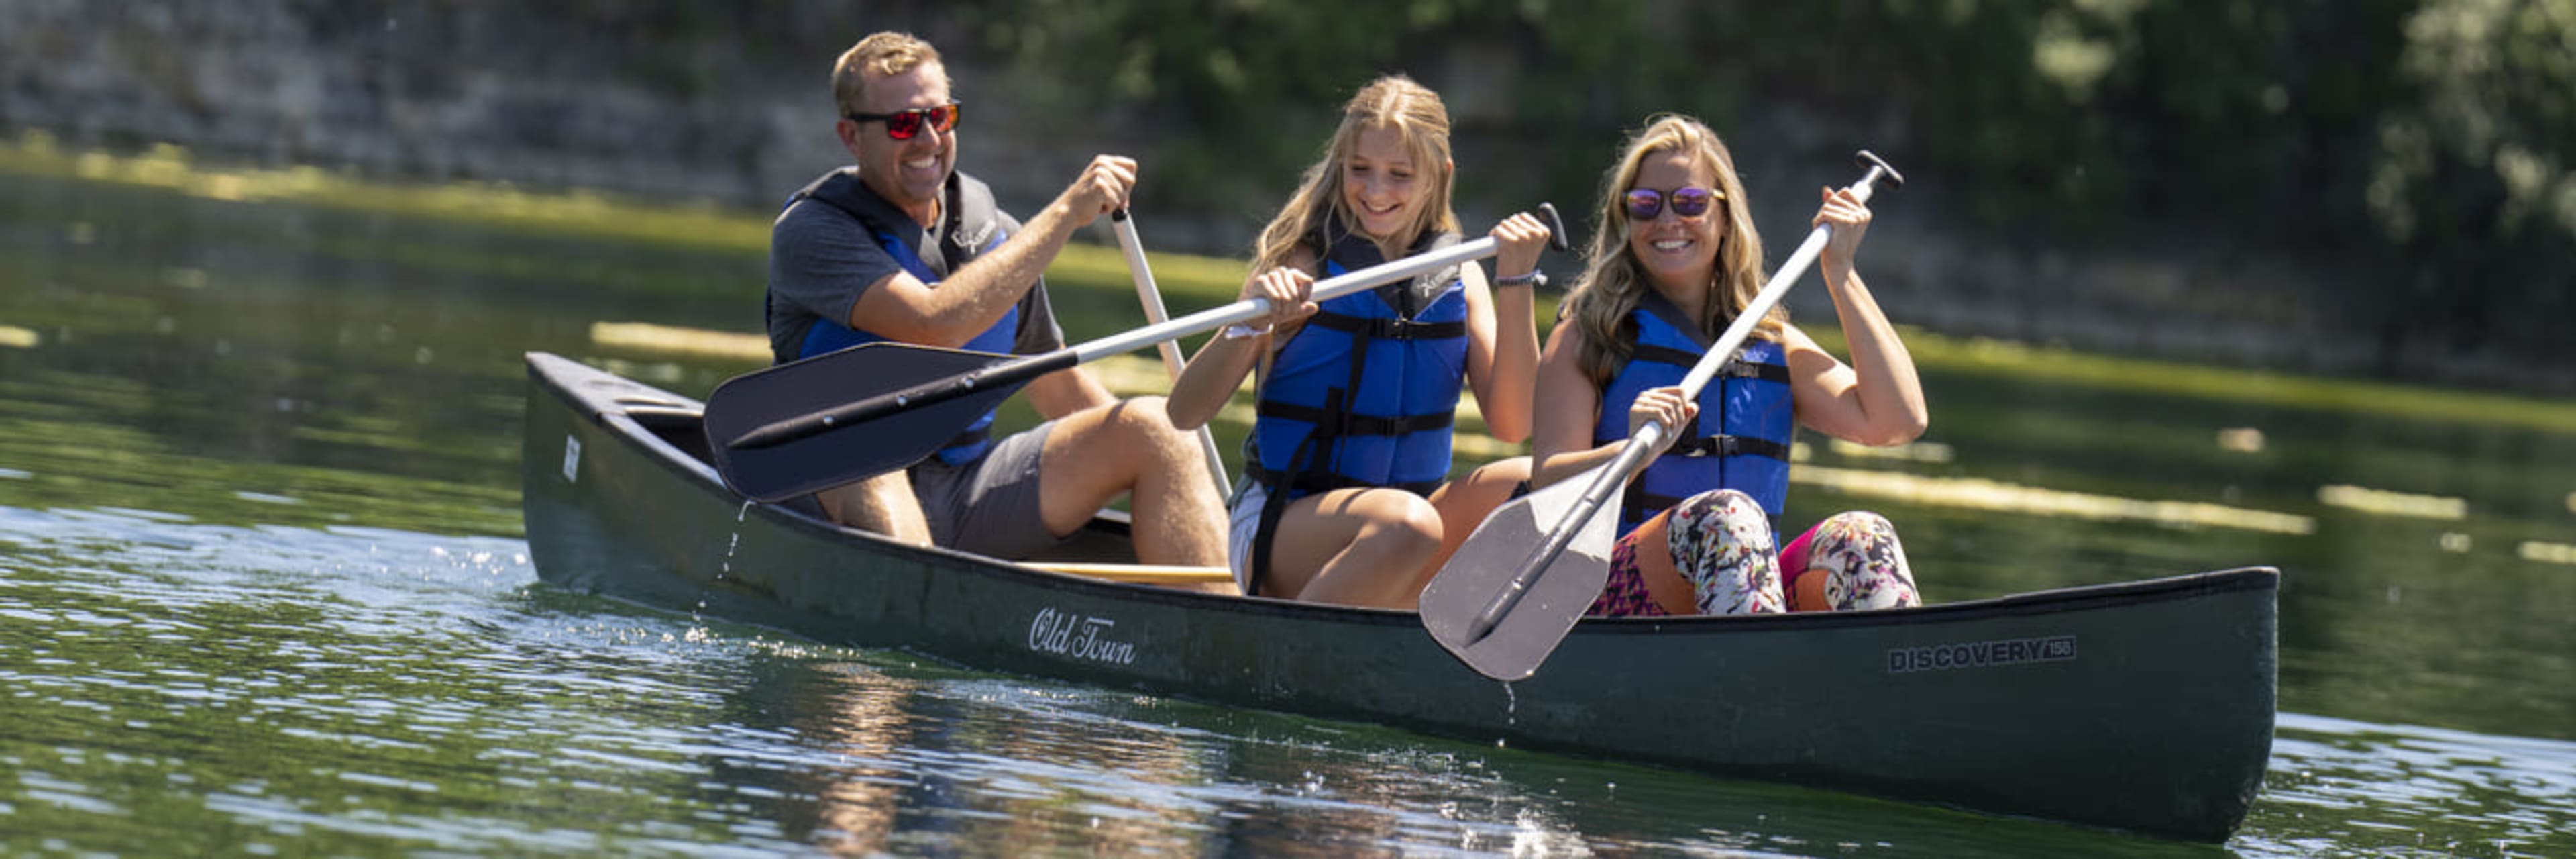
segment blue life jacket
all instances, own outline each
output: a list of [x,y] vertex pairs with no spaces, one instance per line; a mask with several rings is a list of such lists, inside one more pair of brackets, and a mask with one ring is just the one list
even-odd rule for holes
[[[1246,475],[1268,492],[1250,549],[1248,593],[1259,594],[1281,515],[1295,497],[1346,487],[1396,487],[1427,496],[1446,479],[1452,460],[1452,425],[1465,374],[1468,347],[1466,291],[1454,268],[1326,301],[1275,354],[1259,392],[1254,427],[1245,444]],[[1308,239],[1310,246],[1324,248],[1322,267],[1327,278],[1384,262],[1374,242],[1329,220],[1321,233]],[[1421,238],[1408,257],[1456,244],[1458,234],[1446,231]]]
[[[1622,500],[1618,534],[1624,535],[1660,512],[1699,492],[1721,487],[1748,494],[1773,519],[1775,532],[1785,499],[1795,415],[1784,347],[1776,341],[1749,338],[1739,351],[1698,394],[1698,413],[1691,423],[1670,434],[1676,441],[1629,484]],[[1596,446],[1628,437],[1628,410],[1644,390],[1678,385],[1711,345],[1676,306],[1650,291],[1631,316],[1638,332],[1632,353],[1603,392],[1594,437]]]
[[[842,168],[826,175],[793,194],[787,205],[809,199],[835,207],[856,218],[903,269],[927,285],[999,246],[1008,236],[987,185],[962,174],[953,174],[943,209],[947,223],[936,266],[911,244],[921,235],[912,218],[867,188],[854,171]],[[815,321],[794,356],[774,356],[780,364],[891,338],[828,318]],[[935,456],[954,467],[977,460],[988,451],[995,412],[987,411],[950,440]],[[1010,355],[1015,345],[1021,314],[1016,302],[996,323],[962,345],[963,349]]]
[[[1468,346],[1466,291],[1454,268],[1427,277],[1438,291],[1401,282],[1328,300],[1277,352],[1259,392],[1255,422],[1245,456],[1251,476],[1269,487],[1273,504],[1335,488],[1392,486],[1426,495],[1446,479],[1451,465],[1452,426],[1465,375]],[[1325,276],[1336,276],[1383,262],[1373,241],[1345,231],[1321,261]],[[1411,253],[1417,254],[1456,243],[1455,232],[1426,237]]]

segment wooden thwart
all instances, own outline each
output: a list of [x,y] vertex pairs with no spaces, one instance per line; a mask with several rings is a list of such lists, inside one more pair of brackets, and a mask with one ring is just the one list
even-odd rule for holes
[[1196,566],[1029,561],[1020,565],[1053,572],[1114,581],[1163,585],[1205,583],[1231,583],[1234,579],[1229,568],[1218,566]]

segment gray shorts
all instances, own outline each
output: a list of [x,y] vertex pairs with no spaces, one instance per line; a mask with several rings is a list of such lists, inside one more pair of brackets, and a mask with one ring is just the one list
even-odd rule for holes
[[1042,453],[1052,422],[996,440],[985,456],[963,467],[950,467],[934,457],[912,467],[908,472],[935,545],[1007,560],[1020,560],[1060,543],[1062,538],[1050,532],[1043,519],[1040,479]]

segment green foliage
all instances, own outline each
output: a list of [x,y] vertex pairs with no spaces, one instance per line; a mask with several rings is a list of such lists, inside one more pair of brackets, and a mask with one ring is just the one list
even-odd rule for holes
[[2576,136],[2576,0],[2431,0],[2405,21],[2406,47],[2398,68],[2413,96],[2381,116],[2366,197],[2373,223],[2388,241],[2405,288],[2388,307],[2389,318],[2413,324],[2390,327],[2392,339],[2438,338],[2437,346],[2457,349],[2529,343],[2560,344],[2576,303]]
[[1069,83],[1050,103],[1072,115],[1189,133],[1151,134],[1162,208],[1263,218],[1323,143],[1340,102],[1372,75],[1403,70],[1448,96],[1461,138],[1461,208],[1515,206],[1537,194],[1585,210],[1621,133],[1656,111],[1690,112],[1725,130],[1787,108],[1870,136],[1962,194],[1954,224],[2055,245],[2177,230],[2334,261],[2357,277],[2352,313],[2380,319],[2389,360],[2417,346],[2556,356],[2554,326],[2576,306],[2576,0],[2026,0],[1817,0],[1805,3],[1576,4],[1549,0],[1417,0],[1364,4],[1259,0],[989,0],[982,51]]

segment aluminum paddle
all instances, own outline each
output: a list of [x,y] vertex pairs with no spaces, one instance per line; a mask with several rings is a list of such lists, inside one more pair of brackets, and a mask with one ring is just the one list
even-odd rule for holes
[[[1045,374],[1176,338],[1258,318],[1270,312],[1266,298],[1238,302],[1042,354],[1018,356],[890,342],[871,343],[740,375],[718,386],[706,401],[706,439],[719,473],[734,490],[756,501],[773,502],[906,468],[941,449],[1026,383]],[[1323,301],[1495,255],[1500,243],[1487,237],[1315,282],[1311,300]],[[1552,247],[1567,250],[1566,229],[1551,204],[1538,207],[1551,232]]]
[[[1134,220],[1128,209],[1121,208],[1111,214],[1118,241],[1136,287],[1140,304],[1150,325],[1168,322],[1168,315],[1134,225]],[[1220,451],[1209,428],[1203,425],[1196,432],[1220,499],[1229,496],[1232,490]],[[1177,382],[1186,364],[1176,339],[1166,339],[1157,344],[1159,356],[1171,380]]]

